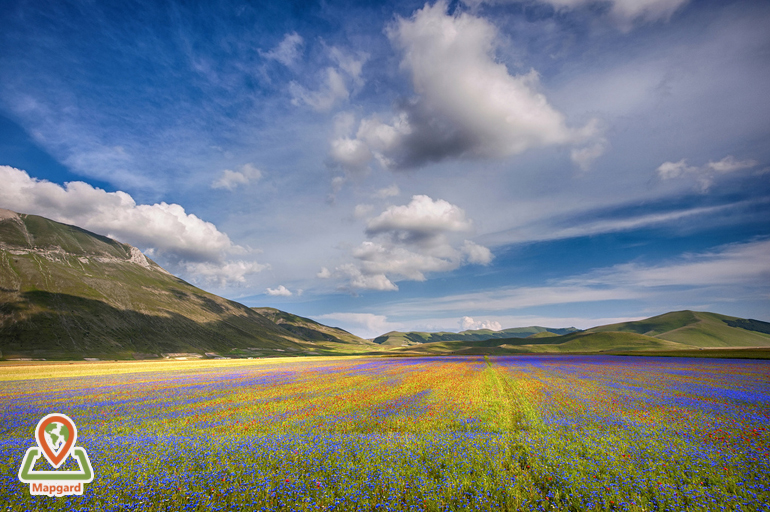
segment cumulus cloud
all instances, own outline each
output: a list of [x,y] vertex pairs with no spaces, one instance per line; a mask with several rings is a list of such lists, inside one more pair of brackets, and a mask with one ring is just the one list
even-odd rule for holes
[[328,279],[332,277],[332,274],[327,267],[322,267],[320,271],[316,274],[317,277],[321,279]]
[[[531,148],[565,144],[584,143],[596,134],[595,122],[579,130],[568,127],[562,114],[552,107],[539,89],[539,76],[535,70],[519,75],[510,74],[505,65],[495,60],[494,53],[498,37],[496,28],[484,19],[465,13],[448,15],[446,3],[441,1],[432,6],[427,5],[408,19],[400,18],[386,30],[393,47],[402,52],[401,69],[409,74],[416,97],[401,102],[391,120],[385,123],[377,115],[362,119],[354,140],[362,142],[379,162],[389,168],[411,168],[453,157],[492,158],[514,155]],[[337,159],[333,151],[329,157],[341,166],[350,165],[347,160]],[[360,167],[364,152],[362,147],[357,154],[362,158],[355,163]]]
[[163,259],[180,270],[201,275],[206,280],[242,282],[245,275],[261,271],[266,266],[253,262],[227,262],[228,256],[247,252],[244,248],[233,244],[227,235],[217,229],[215,225],[185,211],[181,205],[162,202],[153,205],[137,204],[130,195],[122,191],[107,192],[83,182],[71,182],[60,185],[31,177],[24,171],[7,166],[0,166],[0,203],[3,207],[23,213],[40,215],[61,222],[75,225],[135,246]]
[[347,263],[336,267],[334,277],[341,277],[346,279],[350,289],[355,290],[360,289],[382,291],[397,291],[398,287],[383,273],[365,273],[355,265],[351,263]]
[[345,137],[333,140],[330,145],[329,160],[332,166],[337,166],[349,171],[357,173],[366,169],[373,156],[373,154],[367,144],[360,140]]
[[414,195],[408,205],[392,205],[368,221],[365,233],[369,238],[350,252],[356,263],[349,263],[336,267],[334,272],[328,272],[328,276],[346,280],[348,288],[393,291],[399,289],[394,281],[405,280],[426,281],[426,273],[447,272],[466,264],[488,265],[494,257],[489,249],[468,240],[456,241],[457,235],[471,231],[473,224],[462,209],[444,200],[436,200],[424,195]]
[[366,233],[371,236],[386,233],[392,234],[403,241],[414,242],[422,242],[433,238],[445,232],[469,231],[472,227],[471,221],[467,219],[464,211],[458,207],[444,200],[435,200],[425,195],[414,195],[409,205],[397,206],[390,206],[382,213],[368,222]]
[[251,164],[245,164],[241,169],[241,171],[223,170],[221,176],[211,184],[211,188],[216,189],[226,189],[232,191],[236,189],[240,185],[246,185],[252,182],[257,182],[262,176],[262,172]]
[[460,325],[462,330],[474,330],[485,329],[494,331],[498,331],[502,330],[502,326],[499,322],[486,320],[482,321],[475,321],[472,317],[464,316],[460,321]]
[[266,293],[271,296],[284,296],[288,297],[294,294],[283,285],[279,285],[276,289],[268,288],[266,289]]
[[289,83],[289,91],[292,97],[292,103],[297,106],[306,105],[319,112],[328,112],[340,101],[348,99],[351,93],[351,88],[358,89],[363,85],[362,68],[368,58],[368,54],[362,53],[355,56],[346,53],[335,47],[329,49],[329,57],[335,62],[336,66],[329,66],[323,71],[321,83],[316,90],[311,90],[294,81]]
[[753,168],[759,163],[755,160],[736,160],[733,156],[729,155],[717,162],[711,161],[700,167],[688,165],[685,158],[677,162],[665,162],[658,167],[656,171],[660,179],[665,180],[689,176],[695,179],[697,188],[705,193],[710,188],[717,176],[742,170]]
[[259,51],[264,58],[275,60],[288,67],[292,66],[301,56],[301,51],[304,41],[302,37],[295,32],[285,34],[281,42],[274,48],[266,52]]

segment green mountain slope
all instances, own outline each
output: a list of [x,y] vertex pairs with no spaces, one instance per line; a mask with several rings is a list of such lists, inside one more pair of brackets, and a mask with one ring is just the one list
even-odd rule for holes
[[479,354],[502,355],[549,353],[592,353],[654,351],[664,350],[671,351],[692,348],[686,345],[630,332],[578,332],[565,335],[557,336],[499,339],[466,342],[462,341],[436,342],[396,349],[395,351],[436,355],[440,354],[469,355]]
[[41,217],[0,210],[0,350],[4,357],[83,358],[155,357],[161,354],[213,352],[223,354],[275,355],[294,353],[314,353],[316,349],[312,340],[308,341],[243,305],[206,292],[170,274],[133,247],[73,226],[65,225]]
[[683,344],[631,332],[622,332],[607,331],[603,332],[582,332],[549,339],[549,343],[533,344],[525,347],[532,352],[567,353],[578,352],[585,353],[602,352],[676,350],[692,348]]
[[330,342],[342,344],[361,345],[371,349],[372,342],[352,334],[342,329],[321,324],[311,319],[288,313],[274,308],[264,307],[250,308],[275,323],[284,329],[305,340],[319,342]]
[[449,332],[438,332],[434,333],[420,332],[405,332],[393,331],[380,336],[374,339],[374,343],[387,347],[395,347],[410,346],[427,343],[460,341],[461,342],[473,342],[494,339],[523,338],[540,333],[551,333],[557,335],[562,335],[577,331],[574,327],[564,328],[549,328],[537,326],[529,326],[531,327],[511,328],[499,331],[493,331],[488,329],[474,330],[468,330],[457,333]]
[[624,332],[633,332],[696,347],[770,347],[770,335],[759,330],[770,328],[770,324],[754,320],[747,320],[719,314],[686,310],[668,313],[639,321],[601,326],[587,329],[591,332],[617,331]]

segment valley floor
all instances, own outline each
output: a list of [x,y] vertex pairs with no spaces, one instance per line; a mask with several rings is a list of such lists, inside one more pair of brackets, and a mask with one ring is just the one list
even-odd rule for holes
[[[770,510],[770,361],[644,357],[542,355],[505,357],[305,358],[62,364],[30,361],[0,366],[0,408],[4,427],[0,436],[0,500],[6,510],[537,510]],[[55,498],[34,495],[16,478],[24,451],[34,445],[33,428],[42,417],[53,412],[68,414],[78,426],[78,445],[87,449],[96,475],[82,496]],[[35,470],[50,470],[46,463],[38,461]],[[61,469],[73,468],[71,459]]]

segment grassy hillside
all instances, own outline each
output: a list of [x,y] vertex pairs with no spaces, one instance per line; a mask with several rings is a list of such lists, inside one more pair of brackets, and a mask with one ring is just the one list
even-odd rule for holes
[[530,327],[511,328],[499,331],[493,331],[488,329],[474,330],[468,330],[457,333],[451,332],[438,332],[434,333],[422,332],[405,332],[393,331],[373,339],[374,343],[387,347],[395,347],[410,346],[427,343],[460,341],[461,342],[474,342],[492,339],[525,338],[534,334],[543,333],[551,333],[555,335],[567,334],[578,330],[574,328],[551,328],[536,326],[528,326]]
[[462,333],[448,333],[392,332],[377,338],[375,342],[398,353],[428,354],[496,354],[539,353],[595,353],[620,352],[669,353],[696,348],[718,349],[748,347],[770,347],[770,323],[753,320],[748,320],[712,313],[688,311],[677,311],[638,321],[594,327],[586,331],[565,333],[565,329],[551,329],[539,327],[518,328],[501,331],[466,331]]
[[267,318],[281,327],[286,330],[305,340],[323,343],[327,342],[365,347],[369,350],[373,344],[371,341],[361,338],[340,328],[326,326],[311,319],[288,313],[274,308],[264,307],[259,308],[250,308],[254,311]]
[[549,339],[549,344],[533,344],[525,347],[533,352],[571,353],[578,352],[582,353],[628,351],[644,351],[675,350],[691,348],[682,344],[631,332],[620,332],[607,331],[603,332],[583,332]]
[[712,313],[686,310],[668,313],[639,321],[601,326],[589,329],[590,332],[601,332],[610,331],[633,332],[696,347],[744,347],[748,346],[763,347],[770,347],[770,334],[753,329],[763,329],[766,322],[750,321],[729,316]]
[[558,337],[559,335],[555,333],[547,331],[543,331],[545,332],[541,332],[533,334],[527,337],[526,339],[536,339],[543,338]]
[[567,335],[527,338],[494,339],[472,342],[455,341],[449,342],[437,342],[402,348],[395,350],[408,353],[469,355],[474,354],[505,355],[543,353],[605,353],[619,351],[668,351],[692,348],[686,345],[639,334],[626,332],[579,332]]
[[206,292],[168,273],[133,247],[73,226],[64,225],[41,217],[0,210],[0,349],[3,357],[70,358],[96,357],[101,358],[154,357],[169,353],[217,353],[261,356],[297,353],[316,353],[320,347],[243,305]]

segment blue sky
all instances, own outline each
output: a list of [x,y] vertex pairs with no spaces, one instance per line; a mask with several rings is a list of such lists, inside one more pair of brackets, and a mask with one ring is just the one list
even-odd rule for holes
[[452,330],[533,325],[586,327],[688,308],[770,321],[770,50],[770,3],[678,0],[466,0],[458,2],[79,2],[7,1],[0,13],[0,207],[69,222],[139,247],[168,270],[205,289],[253,306],[273,306],[371,337],[390,330]]

